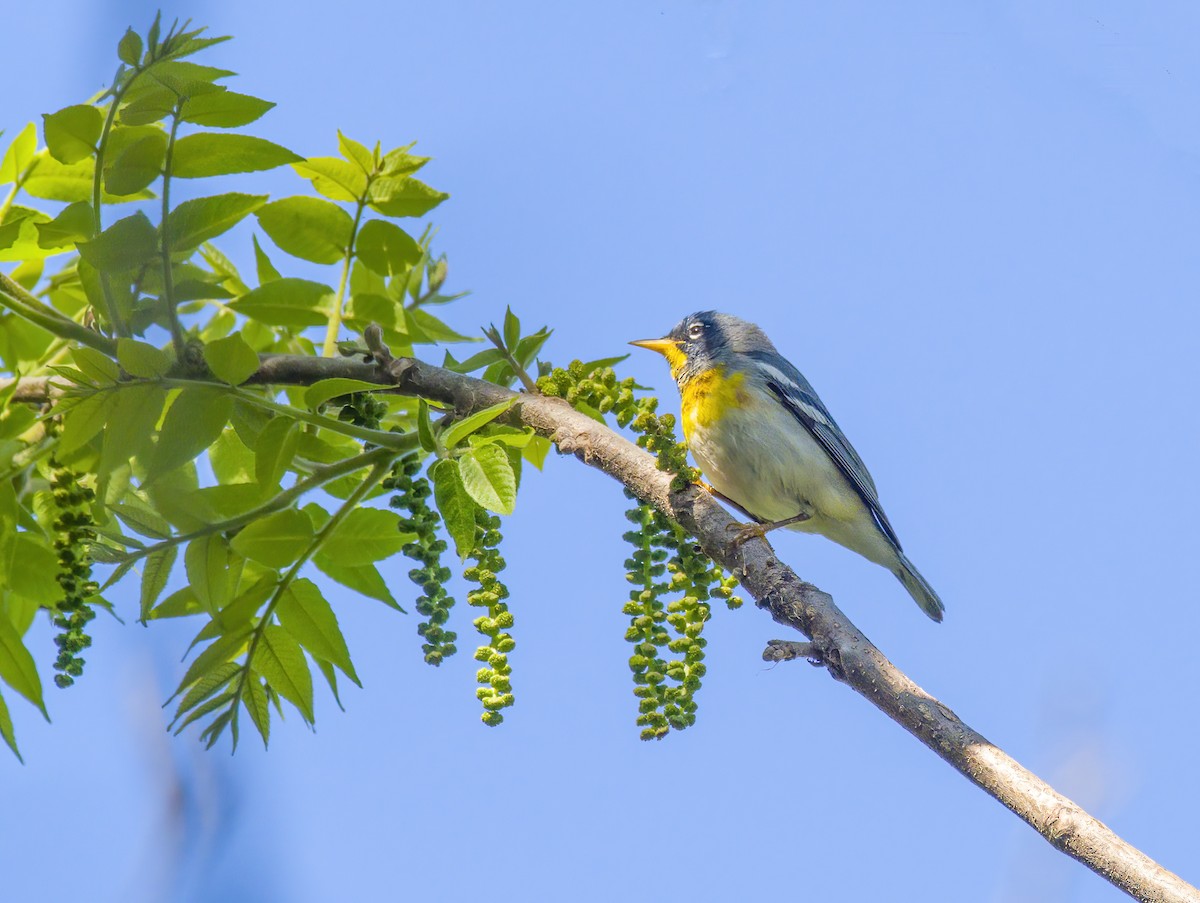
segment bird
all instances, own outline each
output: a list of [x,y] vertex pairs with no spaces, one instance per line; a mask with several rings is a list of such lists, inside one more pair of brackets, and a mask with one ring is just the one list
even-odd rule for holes
[[681,394],[681,421],[687,445],[711,492],[754,520],[735,537],[738,544],[781,527],[820,534],[893,572],[922,610],[934,621],[942,621],[945,604],[907,557],[881,504],[876,486],[862,460],[806,378],[776,348],[759,326],[729,314],[708,310],[687,315],[663,338],[633,341],[629,344],[664,355]]

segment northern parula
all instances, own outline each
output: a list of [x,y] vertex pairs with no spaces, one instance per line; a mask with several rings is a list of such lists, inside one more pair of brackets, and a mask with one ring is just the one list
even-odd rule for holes
[[866,467],[805,377],[777,351],[760,327],[727,314],[704,310],[686,317],[663,338],[630,343],[665,355],[681,394],[682,427],[691,453],[714,492],[758,522],[741,533],[741,540],[781,527],[821,534],[893,572],[929,618],[941,622],[944,606],[937,594],[906,557],[879,500],[877,489]]

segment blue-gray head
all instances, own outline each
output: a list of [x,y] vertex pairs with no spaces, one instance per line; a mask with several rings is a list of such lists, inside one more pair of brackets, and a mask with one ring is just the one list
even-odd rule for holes
[[728,314],[709,310],[694,313],[684,318],[664,338],[634,341],[629,344],[653,350],[665,356],[671,367],[672,375],[681,386],[697,375],[729,361],[731,354],[775,353],[774,346],[758,326]]

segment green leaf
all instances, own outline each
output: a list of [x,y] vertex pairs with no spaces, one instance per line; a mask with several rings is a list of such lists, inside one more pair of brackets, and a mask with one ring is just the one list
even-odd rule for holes
[[148,620],[184,617],[202,613],[205,610],[190,587],[184,587],[170,595],[149,613]]
[[145,91],[131,91],[126,94],[128,101],[122,106],[118,115],[118,120],[121,125],[135,127],[157,123],[173,113],[177,102],[177,95],[169,89],[159,86],[155,86],[146,79],[139,83],[146,86]]
[[105,168],[104,187],[111,195],[122,196],[134,195],[144,190],[162,174],[167,144],[166,136],[156,131],[138,140],[127,147],[116,156],[111,166]]
[[[242,667],[237,662],[227,661],[219,665],[196,681],[188,690],[178,706],[171,722],[172,726],[187,712],[226,687],[234,677],[241,673]],[[190,719],[181,726],[180,730],[193,720]],[[197,717],[205,713],[201,712]]]
[[[11,570],[5,574],[5,586],[15,594],[47,606],[52,605],[62,595],[55,579],[58,569],[56,554],[50,547],[47,540],[38,533],[23,531],[15,535],[11,563]],[[0,620],[5,617],[0,611]]]
[[158,385],[148,383],[138,384],[121,384],[116,394],[118,403],[108,416],[108,428],[105,433],[100,462],[97,467],[97,474],[103,476],[125,465],[135,458],[144,462],[146,455],[152,447],[152,437],[166,401],[167,391]]
[[[242,491],[233,487],[247,488],[253,481],[254,454],[241,440],[236,430],[226,428],[208,451],[209,462],[219,485],[208,488],[208,499],[218,511],[224,512],[224,500],[235,504],[238,500],[233,498],[231,494]],[[251,505],[257,505],[262,496],[256,485],[253,489]],[[227,498],[215,497],[210,493],[218,493]]]
[[163,376],[170,370],[174,359],[167,352],[146,343],[127,338],[119,338],[117,342],[117,358],[122,368],[132,376],[151,379]]
[[[232,725],[233,745],[236,750],[237,734],[236,722],[233,718],[234,708],[228,708],[212,721],[200,734],[198,739],[205,744],[205,750],[211,749],[219,739],[225,728]],[[232,691],[228,696],[221,696],[222,704],[234,699]],[[207,712],[213,710],[210,706],[214,705],[213,700],[201,707]],[[191,715],[184,725],[191,722]]]
[[286,417],[279,416],[270,420],[260,433],[257,441],[253,446],[255,453],[255,476],[260,485],[267,487],[277,486],[294,457],[300,438],[296,421]]
[[414,142],[406,146],[389,151],[383,158],[381,168],[382,175],[396,177],[409,175],[423,167],[431,158],[418,156],[407,153],[415,144]]
[[408,542],[415,538],[413,534],[399,531],[399,516],[390,511],[374,508],[357,508],[349,513],[326,538],[321,548],[324,556],[342,566],[353,567],[371,564],[397,553]]
[[317,192],[334,201],[356,202],[365,193],[367,186],[367,175],[357,164],[333,157],[308,158],[300,163],[293,164],[293,169],[301,176],[311,180],[314,188]]
[[538,353],[553,332],[548,327],[544,327],[533,334],[521,338],[513,351],[514,356],[519,364],[524,368],[528,368]]
[[245,649],[250,632],[248,625],[219,637],[201,652],[188,668],[172,698],[191,686],[197,681],[211,673],[222,673],[217,671],[228,663]]
[[78,241],[87,241],[93,237],[94,221],[93,211],[90,202],[76,202],[67,206],[53,219],[45,223],[34,223],[38,233],[38,246],[48,249],[70,248]]
[[522,451],[522,456],[539,470],[543,469],[544,461],[553,445],[550,440],[542,436],[534,435]]
[[300,644],[284,628],[272,624],[265,627],[253,664],[275,691],[294,705],[307,723],[312,724],[314,720],[312,675]]
[[338,134],[339,150],[346,159],[356,164],[366,175],[374,171],[374,159],[372,153],[362,144],[347,137],[339,129]]
[[66,107],[52,114],[43,114],[45,139],[48,151],[58,161],[65,164],[71,164],[94,154],[103,126],[103,113],[92,105],[81,104]]
[[230,303],[232,309],[250,318],[271,326],[305,327],[323,325],[327,322],[327,315],[321,308],[325,299],[334,293],[328,285],[301,279],[287,277],[266,283]]
[[119,518],[131,529],[144,536],[160,540],[168,538],[171,532],[169,523],[143,501],[133,494],[127,494],[121,503],[110,506],[109,510]]
[[362,226],[355,244],[356,254],[370,269],[382,276],[391,276],[404,273],[421,259],[422,249],[414,239],[396,225],[383,220],[371,220]]
[[228,571],[229,547],[224,537],[215,534],[199,537],[188,544],[185,554],[185,569],[189,583],[196,596],[213,617],[229,603],[231,597]]
[[506,307],[504,322],[503,337],[505,346],[511,351],[514,351],[520,339],[520,319],[512,312],[511,307]]
[[435,462],[428,472],[433,481],[435,501],[460,558],[464,560],[474,547],[476,528],[475,514],[477,505],[465,488],[459,466],[459,461],[454,459],[445,459]]
[[419,444],[425,452],[434,452],[438,447],[430,418],[429,407],[425,399],[420,399],[418,405],[417,431]]
[[204,358],[213,374],[219,379],[234,386],[239,385],[244,382],[259,369],[259,355],[248,345],[240,332],[207,344],[204,348]]
[[42,688],[33,658],[23,644],[12,623],[4,612],[0,612],[0,679],[35,705],[49,721],[49,717],[44,704]]
[[76,366],[94,382],[101,385],[113,385],[120,379],[119,367],[111,358],[99,351],[90,347],[80,346],[71,349],[71,356]]
[[148,483],[165,473],[191,461],[216,441],[230,417],[234,400],[226,391],[205,387],[189,387],[182,390],[166,413],[155,450],[144,481]]
[[482,340],[477,337],[463,335],[454,330],[437,318],[420,308],[416,308],[406,311],[408,327],[413,342],[431,343],[456,342],[477,342]]
[[140,593],[140,620],[145,622],[166,585],[177,556],[177,546],[168,546],[147,556],[144,563]]
[[260,285],[269,282],[280,279],[280,273],[271,262],[267,254],[264,252],[259,243],[256,234],[252,238],[256,262],[256,273]]
[[266,205],[257,212],[258,221],[264,230],[281,249],[294,256],[316,263],[329,264],[341,259],[351,238],[354,222],[343,209],[328,201],[316,198],[296,196],[279,200]]
[[325,678],[337,705],[344,713],[345,709],[341,702],[338,689],[336,673],[330,663],[322,659],[315,659],[316,663],[320,671]]
[[24,764],[16,742],[14,729],[10,714],[7,705],[2,696],[0,696],[0,735],[20,762]]
[[128,28],[118,45],[118,58],[130,66],[136,66],[140,59],[143,46],[142,39],[132,28]]
[[[251,672],[244,683],[242,691],[242,697],[246,710],[264,742],[264,748],[268,748],[270,727],[270,718],[267,694],[257,675]],[[234,742],[236,747],[236,729],[234,735]]]
[[447,199],[450,195],[436,190],[414,178],[385,178],[374,179],[369,188],[368,199],[370,206],[379,212],[389,216],[400,217],[417,217],[422,216]]
[[453,424],[442,435],[442,444],[448,449],[452,448],[469,435],[475,432],[510,409],[519,399],[514,397],[475,413]]
[[87,444],[104,429],[116,409],[119,393],[112,391],[101,391],[82,399],[71,407],[66,413],[57,452],[60,457],[67,457]]
[[27,208],[14,206],[9,208],[3,224],[0,228],[0,261],[22,261],[46,257],[58,252],[44,249],[38,244],[39,238],[38,225],[48,223],[51,219],[47,214]]
[[98,270],[112,272],[130,270],[155,259],[158,252],[158,232],[145,214],[140,211],[134,215],[116,221],[91,241],[78,243],[77,247],[81,257]]
[[37,134],[35,124],[30,122],[21,130],[8,147],[0,161],[0,184],[16,182],[33,160],[37,149]]
[[[69,165],[63,164],[48,156],[39,158],[23,184],[24,189],[31,197],[67,202],[91,201],[93,186],[94,159],[88,158]],[[123,197],[115,196],[106,191],[102,193],[102,202],[117,203],[155,197],[152,192],[145,190],[134,195]]]
[[460,362],[456,361],[450,353],[446,352],[442,368],[465,374],[506,360],[504,352],[496,348],[488,348]]
[[512,448],[523,449],[533,439],[535,434],[531,430],[505,426],[499,426],[490,431],[488,435],[474,434],[468,437],[468,442],[473,446],[488,444],[498,444]]
[[487,509],[503,515],[511,514],[515,506],[516,494],[516,475],[504,449],[492,444],[475,447],[461,455],[458,459],[463,485],[474,500]]
[[189,250],[227,231],[249,214],[261,208],[267,199],[267,195],[251,195],[239,193],[228,193],[185,201],[169,213],[167,222],[170,247],[173,252]]
[[219,91],[209,92],[187,98],[182,105],[181,120],[206,127],[229,128],[240,127],[255,121],[275,106],[274,103],[255,97],[223,89]]
[[268,170],[282,165],[302,161],[302,157],[281,146],[267,140],[246,135],[215,133],[198,133],[178,139],[175,144],[172,157],[172,175],[181,178],[197,178],[228,174]]
[[231,544],[234,551],[243,556],[272,568],[282,568],[296,561],[313,540],[313,526],[308,516],[299,510],[291,508],[270,515],[252,523],[239,532],[233,539]]
[[399,611],[405,611],[397,602],[376,566],[372,564],[355,566],[347,566],[340,562],[331,558],[322,550],[314,557],[313,562],[320,571],[330,578],[364,596],[378,600]]
[[378,384],[350,378],[335,377],[318,381],[308,388],[304,394],[304,401],[305,407],[314,410],[331,399],[364,391],[378,391],[384,387]]
[[24,260],[9,273],[10,277],[28,291],[32,292],[40,280],[44,270],[44,262],[40,260]]
[[311,653],[334,664],[357,684],[361,686],[350,659],[346,645],[333,611],[316,585],[309,580],[302,578],[294,581],[283,594],[276,609],[276,613],[283,627]]

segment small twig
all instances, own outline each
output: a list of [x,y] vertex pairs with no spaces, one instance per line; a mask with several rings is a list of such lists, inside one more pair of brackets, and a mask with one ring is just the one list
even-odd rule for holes
[[518,362],[505,344],[503,339],[496,327],[492,326],[483,330],[484,335],[491,341],[502,354],[507,362],[511,367],[524,388],[530,394],[540,394],[536,383]]
[[803,658],[816,668],[824,665],[824,660],[820,651],[815,644],[808,642],[781,640],[769,640],[762,654],[763,661],[774,662],[788,661]]

